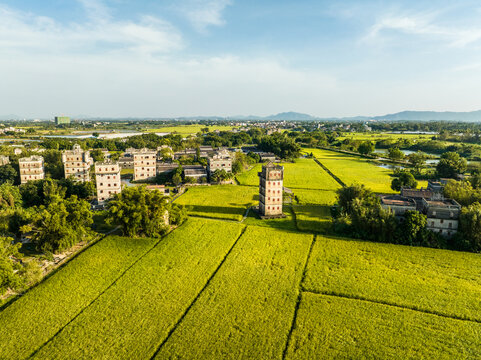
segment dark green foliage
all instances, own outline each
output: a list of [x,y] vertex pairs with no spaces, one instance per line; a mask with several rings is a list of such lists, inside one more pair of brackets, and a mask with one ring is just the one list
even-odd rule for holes
[[61,152],[57,150],[51,149],[46,151],[42,153],[44,160],[45,171],[48,176],[53,179],[64,179],[64,169],[62,161],[62,157]]
[[14,209],[17,207],[21,206],[22,198],[18,187],[14,186],[10,183],[4,183],[0,185],[0,210],[10,209]]
[[10,164],[5,164],[7,165],[0,166],[0,184],[3,183],[8,182],[12,183],[12,184],[16,182],[18,178],[18,173],[16,169]]
[[187,213],[187,209],[183,206],[177,204],[173,204],[169,212],[169,221],[171,225],[176,225],[178,226],[182,224],[186,221],[188,217]]
[[90,210],[90,204],[84,200],[80,200],[75,196],[65,199],[59,196],[54,196],[47,206],[40,206],[37,213],[33,215],[33,221],[29,230],[33,231],[33,239],[40,251],[52,253],[65,250],[71,247],[82,240],[90,240],[90,226],[92,223],[92,213]]
[[364,141],[359,145],[358,150],[359,153],[364,155],[368,155],[372,153],[375,149],[374,144],[370,141]]
[[424,165],[426,160],[426,156],[422,153],[420,152],[416,152],[418,153],[413,153],[409,155],[408,154],[408,159],[409,163],[413,166],[415,171],[419,174],[420,173],[422,168]]
[[353,205],[353,201],[356,199],[365,199],[373,196],[371,191],[363,185],[358,185],[357,184],[339,189],[337,190],[338,198],[338,203],[341,209],[341,212],[348,214],[352,213]]
[[460,217],[460,237],[457,244],[463,251],[465,246],[470,250],[476,252],[481,252],[481,204],[477,202],[469,206],[463,208]]
[[229,173],[225,170],[223,169],[218,169],[214,171],[211,176],[211,181],[214,182],[219,183],[233,178],[233,173]]
[[414,189],[416,188],[418,184],[413,175],[413,174],[407,171],[401,171],[398,175],[398,176],[393,179],[391,185],[392,190],[400,191],[402,187]]
[[401,223],[397,220],[392,212],[383,209],[380,202],[380,199],[362,185],[354,185],[338,190],[338,210],[333,212],[333,227],[336,233],[357,238],[374,241],[410,245],[426,246],[438,248],[445,248],[447,245],[445,239],[438,235],[426,230],[426,216],[416,211],[407,211]]
[[95,162],[102,162],[106,159],[104,159],[104,154],[101,149],[95,149],[90,152],[91,157],[93,158]]
[[147,190],[144,185],[137,187],[127,187],[120,194],[116,194],[114,198],[109,202],[107,222],[120,225],[124,235],[129,236],[139,236],[158,237],[164,235],[168,228],[165,219],[167,208],[167,198],[163,194],[156,190],[152,191]]
[[388,157],[392,160],[400,160],[404,159],[404,154],[399,148],[395,147],[393,148],[389,148],[388,151]]
[[436,167],[437,176],[441,178],[455,178],[459,174],[461,174],[465,172],[467,168],[467,163],[466,159],[461,157],[458,153],[452,152],[447,152],[442,155],[440,160]]
[[280,133],[274,133],[273,135],[267,136],[262,137],[258,145],[258,148],[266,152],[271,152],[283,159],[297,158],[300,153],[300,146],[297,144],[290,138]]
[[468,206],[476,202],[481,202],[481,189],[476,189],[472,187],[470,181],[461,181],[451,180],[444,186],[444,195],[448,198],[454,199],[459,203],[464,206]]
[[22,282],[21,277],[17,273],[21,265],[13,259],[17,258],[21,258],[19,252],[20,244],[13,244],[13,239],[8,237],[0,236],[0,294],[3,294],[6,289],[11,288],[16,288],[20,286]]

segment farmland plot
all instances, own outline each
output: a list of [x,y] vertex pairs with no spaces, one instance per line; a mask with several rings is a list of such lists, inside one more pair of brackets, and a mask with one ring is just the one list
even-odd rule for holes
[[363,299],[411,308],[457,318],[481,321],[481,256],[477,254],[417,247],[323,238],[318,238],[311,255],[303,288],[308,291]]
[[315,157],[336,176],[342,180],[348,186],[355,183],[362,184],[375,192],[382,193],[391,193],[395,192],[390,187],[392,179],[391,175],[393,172],[389,169],[384,168],[373,164],[366,159],[354,155],[350,155],[327,150],[315,149],[304,149],[305,152],[310,153],[312,152]]
[[185,193],[175,200],[175,204],[184,205],[189,207],[189,214],[196,216],[201,216],[205,217],[227,219],[240,221],[245,213],[247,208],[252,206],[258,202],[258,189],[253,187],[228,185],[220,185],[218,186],[201,186],[189,188]]
[[119,359],[150,358],[158,346],[187,309],[222,261],[239,236],[243,227],[239,224],[197,219],[189,219],[187,223],[167,236],[148,254],[137,263],[116,283],[38,352],[34,358],[45,359],[59,359],[72,358]]
[[298,293],[299,283],[313,236],[255,227],[249,227],[215,277],[159,352],[157,359],[175,358],[198,359],[233,358],[270,359],[281,358],[292,322]]
[[[311,159],[300,158],[293,163],[281,163],[280,165],[284,166],[284,186],[289,188],[298,189],[316,189],[332,191],[341,187],[329,174]],[[237,179],[241,185],[258,186],[259,184],[258,172],[260,172],[262,168],[262,164],[256,164],[252,169],[241,174],[237,175]]]
[[295,214],[296,218],[296,223],[299,230],[312,232],[317,233],[327,233],[331,226],[332,221],[330,206],[324,205],[293,205],[293,210]]
[[462,321],[395,307],[363,301],[307,293],[303,293],[294,329],[289,344],[287,359],[343,358],[348,359],[433,359],[473,359],[481,357],[481,324],[467,321]]
[[57,272],[0,312],[0,359],[22,359],[27,357],[40,346],[53,336],[73,318],[101,294],[127,269],[140,257],[155,245],[156,241],[149,239],[135,239],[110,236],[93,245],[75,258]]

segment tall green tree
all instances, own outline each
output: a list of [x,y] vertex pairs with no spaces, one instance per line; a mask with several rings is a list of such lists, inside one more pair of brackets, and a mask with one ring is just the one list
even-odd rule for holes
[[140,186],[136,187],[129,187],[123,190],[121,194],[116,194],[114,198],[108,203],[108,211],[107,222],[111,224],[119,224],[124,235],[132,237],[139,236],[158,237],[163,235],[168,229],[168,225],[165,220],[168,216],[167,199],[162,193],[156,190],[152,191],[147,190],[145,186]]
[[402,187],[404,187],[414,189],[416,188],[418,184],[413,175],[413,174],[407,171],[403,171],[401,172],[400,172],[398,177],[396,177],[392,180],[391,187],[392,189],[396,191],[400,191]]
[[395,147],[393,148],[389,148],[388,151],[388,155],[389,159],[394,160],[401,160],[405,158],[404,154],[399,148]]
[[421,174],[420,173],[425,164],[426,158],[426,157],[423,153],[418,151],[418,152],[408,155],[408,160],[409,162],[413,167],[417,174]]
[[89,203],[84,200],[80,200],[75,196],[65,199],[61,198],[57,193],[48,195],[49,202],[47,206],[40,206],[37,213],[33,217],[33,221],[29,228],[25,227],[24,230],[29,230],[33,232],[33,240],[36,244],[38,249],[44,252],[56,252],[66,250],[82,240],[91,240],[91,235],[90,226],[93,221]]
[[18,173],[16,169],[10,164],[5,164],[7,165],[0,166],[0,183],[10,182],[12,184],[16,182],[18,178]]
[[458,153],[454,152],[447,152],[442,155],[440,160],[436,167],[436,170],[438,177],[445,178],[455,178],[459,174],[461,174],[465,172],[467,168],[467,160],[461,157]]
[[481,252],[481,204],[477,202],[467,207],[463,207],[460,217],[460,227],[462,240],[463,240],[471,251]]
[[358,150],[359,153],[364,155],[368,155],[374,152],[375,148],[374,144],[370,141],[364,141],[359,145]]

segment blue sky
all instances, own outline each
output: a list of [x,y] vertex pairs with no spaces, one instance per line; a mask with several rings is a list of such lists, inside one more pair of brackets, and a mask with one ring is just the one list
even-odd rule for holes
[[175,0],[0,0],[0,114],[16,114],[28,117],[50,117],[57,113],[74,115],[115,116],[265,115],[285,111],[304,112],[319,116],[377,115],[405,110],[469,111],[481,109],[481,3],[477,1],[334,1]]

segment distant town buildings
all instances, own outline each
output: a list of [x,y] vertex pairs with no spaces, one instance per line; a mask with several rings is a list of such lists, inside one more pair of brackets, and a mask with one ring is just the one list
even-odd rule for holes
[[78,181],[85,182],[90,181],[90,167],[93,163],[93,160],[90,156],[90,151],[83,151],[79,144],[75,144],[72,150],[67,150],[63,151],[62,156],[62,160],[64,167],[65,178],[68,178],[72,176]]
[[282,166],[269,163],[262,166],[262,171],[258,173],[259,179],[259,213],[262,218],[270,218],[283,217],[283,176],[284,168]]
[[71,123],[71,121],[70,117],[64,116],[56,116],[55,119],[55,123],[58,127],[58,125],[62,125],[67,124],[67,125]]
[[156,171],[157,151],[144,148],[142,149],[133,151],[134,169],[134,181],[153,179],[156,175]]
[[97,189],[97,197],[99,205],[102,205],[116,194],[121,192],[121,184],[120,167],[118,163],[102,162],[96,162],[95,165],[96,185]]
[[30,156],[32,157],[27,157],[19,159],[19,167],[21,184],[25,184],[29,181],[36,180],[41,180],[45,178],[44,169],[44,161],[43,157],[39,156]]

